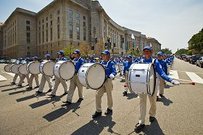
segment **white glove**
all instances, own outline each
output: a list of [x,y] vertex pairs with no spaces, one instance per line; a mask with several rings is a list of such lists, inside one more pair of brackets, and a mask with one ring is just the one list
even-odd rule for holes
[[174,85],[180,85],[180,82],[176,80],[172,80],[171,83]]
[[116,77],[112,74],[109,75],[110,79],[112,79],[112,80]]

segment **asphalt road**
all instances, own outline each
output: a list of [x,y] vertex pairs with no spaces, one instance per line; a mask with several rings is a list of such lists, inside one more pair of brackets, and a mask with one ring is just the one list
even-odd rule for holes
[[[9,86],[13,76],[8,74],[3,71],[3,65],[0,65],[0,75],[8,80],[0,81],[0,135],[71,135],[69,134],[78,135],[94,135],[101,134],[106,135],[111,134],[122,135],[135,134],[134,129],[135,125],[138,121],[139,111],[139,99],[133,94],[129,94],[128,97],[123,97],[122,93],[124,89],[123,85],[120,81],[119,77],[114,81],[113,100],[114,100],[113,115],[112,117],[103,115],[102,117],[96,120],[92,120],[91,116],[95,111],[95,91],[88,89],[84,89],[84,101],[80,104],[75,102],[78,100],[77,89],[74,95],[73,104],[69,106],[62,106],[62,101],[66,101],[66,97],[59,97],[63,92],[61,85],[57,93],[58,97],[49,100],[46,95],[38,97],[33,96],[36,90],[26,91],[26,87],[21,88],[17,88],[17,86]],[[203,69],[177,59],[176,58],[172,69],[177,72],[180,79],[187,79],[191,80],[190,76],[187,75],[187,72],[192,72],[195,76],[193,74],[192,78],[197,77],[199,82],[195,86],[191,85],[186,85],[174,86],[170,84],[165,89],[165,97],[161,101],[157,102],[157,113],[156,118],[158,119],[154,123],[150,124],[148,120],[148,113],[146,119],[146,128],[139,134],[160,135],[164,134],[169,135],[203,135],[203,84],[201,83],[203,76]],[[102,105],[104,112],[106,109],[106,95],[104,95]],[[48,88],[46,85],[45,90],[46,92]]]

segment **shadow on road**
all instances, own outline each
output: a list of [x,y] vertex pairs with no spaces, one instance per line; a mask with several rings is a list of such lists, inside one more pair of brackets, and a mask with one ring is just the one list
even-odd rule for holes
[[5,85],[1,85],[0,88],[9,86],[13,86],[11,84],[7,84]]
[[167,89],[169,89],[174,86],[172,85],[170,85],[166,84],[164,88]]
[[32,95],[31,95],[17,99],[15,100],[18,102],[20,102],[28,100],[36,97],[34,94]]
[[116,123],[117,122],[112,121],[112,117],[110,116],[101,116],[101,117],[95,120],[88,121],[90,122],[86,124],[78,129],[71,134],[74,135],[83,135],[81,134],[94,135],[92,134],[97,135],[99,135],[104,129],[104,128],[108,127],[107,132],[108,130],[109,134],[114,134],[121,135],[118,133],[114,132],[112,128],[113,128]]
[[149,125],[146,125],[145,129],[143,131],[144,134],[147,135],[164,135],[163,131],[162,130],[159,125],[158,121],[156,119],[154,122]]
[[20,90],[22,91],[17,91],[9,93],[9,95],[13,95],[21,93],[25,94],[24,93],[28,91],[26,90]]
[[[62,107],[52,112],[51,112],[48,114],[42,117],[45,119],[49,122],[50,122],[57,119],[62,116],[69,112],[71,110],[75,113],[77,109],[81,108],[79,107],[81,103],[80,102],[78,103],[72,103],[71,105],[65,106]],[[78,113],[77,115],[79,116]]]
[[151,125],[146,125],[144,129],[140,132],[139,133],[135,130],[128,134],[129,135],[136,134],[134,133],[141,135],[164,135],[163,131],[162,130],[159,125],[158,121],[156,119],[155,121],[150,124]]
[[161,102],[166,106],[168,106],[174,102],[172,101],[164,96],[165,97],[159,98],[157,102]]
[[128,100],[130,100],[134,98],[137,98],[139,96],[137,94],[133,93],[128,93],[126,97],[127,97]]
[[61,96],[56,96],[56,97],[43,100],[40,101],[32,104],[30,105],[29,106],[33,109],[46,105],[50,103],[54,103],[60,101],[60,99],[63,97]]

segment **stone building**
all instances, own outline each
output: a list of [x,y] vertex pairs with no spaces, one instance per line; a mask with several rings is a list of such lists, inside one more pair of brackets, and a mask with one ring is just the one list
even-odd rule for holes
[[[146,45],[147,37],[140,32],[129,29],[121,26],[115,22],[110,18],[97,0],[53,0],[53,1],[37,13],[30,11],[24,9],[18,8],[14,11],[4,23],[2,27],[3,31],[3,55],[16,58],[17,57],[23,57],[37,55],[40,57],[44,57],[44,54],[49,53],[56,58],[56,51],[66,48],[86,48],[92,49],[94,53],[99,53],[106,48],[110,50],[114,54],[118,54],[123,55],[127,53],[129,49],[136,48],[142,49]],[[135,39],[130,38],[133,33]]]
[[161,43],[157,42],[159,41],[154,38],[148,37],[147,40],[147,45],[150,45],[153,49],[153,55],[154,55],[159,51],[161,50]]
[[36,13],[24,9],[18,8],[16,8],[16,9],[9,17],[5,22],[2,27],[3,29],[3,54],[4,56],[8,56],[12,58],[15,57],[20,57],[31,56],[36,54]]
[[3,28],[2,27],[3,23],[0,22],[0,56],[3,56]]

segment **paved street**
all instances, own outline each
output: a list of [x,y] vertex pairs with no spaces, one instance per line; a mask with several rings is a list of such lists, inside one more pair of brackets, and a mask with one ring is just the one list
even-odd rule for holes
[[[35,90],[29,91],[25,91],[26,87],[21,88],[17,88],[17,86],[11,86],[9,85],[12,79],[13,74],[8,74],[3,71],[3,65],[0,65],[0,135],[67,135],[71,134],[78,135],[82,134],[89,135],[94,135],[101,134],[105,135],[112,134],[122,135],[135,134],[134,129],[135,125],[138,121],[139,111],[139,99],[134,95],[129,93],[128,97],[122,97],[123,87],[123,83],[121,83],[119,77],[114,81],[114,87],[113,96],[114,100],[113,117],[107,117],[104,115],[100,118],[94,121],[91,117],[95,110],[95,91],[88,89],[84,89],[84,101],[80,104],[75,102],[78,100],[77,90],[75,91],[74,100],[73,99],[74,104],[66,107],[62,106],[62,101],[66,101],[66,97],[59,97],[63,92],[61,85],[57,93],[58,97],[50,100],[46,95],[38,97],[34,97]],[[177,59],[176,58],[170,75],[176,78],[191,80],[197,83],[195,86],[189,85],[172,86],[172,84],[168,84],[168,86],[165,90],[165,97],[157,103],[157,121],[151,124],[149,122],[147,113],[146,122],[147,126],[141,134],[158,135],[164,134],[169,135],[203,135],[203,69]],[[104,95],[102,104],[104,112],[106,109],[106,95]],[[47,85],[45,91],[48,91]],[[26,81],[23,85],[27,85]]]

